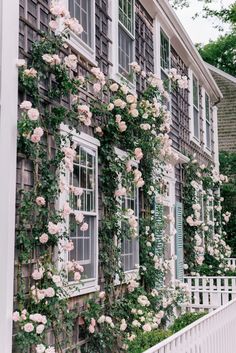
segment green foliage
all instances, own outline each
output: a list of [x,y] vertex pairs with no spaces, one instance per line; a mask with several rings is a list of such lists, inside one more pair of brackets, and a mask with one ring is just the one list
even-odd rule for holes
[[129,347],[127,351],[129,353],[141,353],[148,349],[167,338],[173,333],[169,330],[153,330],[155,331],[147,332],[139,331],[137,334],[136,338],[129,344]]
[[229,182],[221,185],[221,196],[225,199],[222,203],[223,208],[223,212],[230,211],[231,215],[229,222],[227,225],[227,243],[231,246],[232,250],[232,257],[236,257],[236,236],[235,238],[236,230],[236,152],[220,152],[220,169],[221,173],[228,175]]
[[173,334],[179,331],[192,323],[197,320],[201,318],[207,314],[206,312],[188,312],[175,319],[174,324],[170,327],[170,331],[174,333]]

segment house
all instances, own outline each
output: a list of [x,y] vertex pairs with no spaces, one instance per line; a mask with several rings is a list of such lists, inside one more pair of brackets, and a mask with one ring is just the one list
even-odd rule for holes
[[[171,280],[183,278],[183,233],[182,229],[183,213],[183,164],[188,162],[188,156],[195,154],[199,163],[218,165],[217,114],[217,104],[222,95],[215,81],[168,2],[164,0],[153,1],[139,0],[120,1],[98,0],[81,1],[63,0],[71,15],[76,17],[82,25],[84,30],[81,35],[71,35],[66,47],[62,50],[62,56],[75,55],[78,61],[77,74],[85,76],[95,66],[99,66],[104,74],[120,84],[130,75],[130,63],[135,61],[147,73],[152,72],[165,81],[171,68],[175,68],[180,76],[188,76],[190,89],[186,90],[170,84],[167,88],[172,98],[167,105],[171,112],[171,120],[170,137],[172,141],[172,149],[177,157],[173,160],[165,179],[165,190],[163,202],[168,231],[174,233],[168,249],[168,257],[171,269],[167,277]],[[15,197],[17,201],[16,224],[16,238],[19,233],[19,213],[22,209],[22,190],[29,191],[35,186],[34,162],[23,153],[18,153],[16,166],[17,69],[15,65],[18,58],[30,60],[29,54],[33,44],[40,38],[40,31],[48,32],[50,18],[49,1],[30,0],[12,1],[10,16],[8,0],[3,0],[1,6],[1,63],[0,160],[5,169],[0,187],[1,222],[0,229],[5,246],[1,248],[0,282],[3,289],[3,298],[0,302],[2,317],[0,329],[2,352],[7,353],[11,351],[12,313],[16,303],[16,297],[19,292],[19,277],[23,283],[27,295],[32,285],[31,275],[37,260],[37,246],[30,260],[23,263],[20,273],[18,271],[19,247],[14,256]],[[89,230],[84,229],[82,235],[75,231],[70,233],[74,246],[73,255],[84,268],[85,279],[79,292],[73,292],[70,306],[77,311],[83,309],[87,298],[104,286],[105,278],[98,263],[99,251],[104,251],[104,244],[99,243],[98,226],[104,218],[102,193],[98,187],[102,173],[98,166],[98,159],[101,149],[98,136],[93,133],[99,121],[92,121],[91,126],[83,126],[80,133],[72,132],[73,139],[77,146],[76,153],[81,156],[74,165],[79,175],[84,175],[84,183],[74,175],[72,186],[82,188],[86,198],[83,202],[86,222],[89,226]],[[138,241],[127,241],[122,244],[121,259],[123,270],[132,280],[132,274],[137,272],[136,264],[139,260],[139,250]],[[58,99],[53,94],[53,83],[45,78],[40,83],[41,108],[45,115],[49,114],[52,101]],[[136,81],[127,82],[131,93],[140,93],[145,89],[146,81],[140,75]],[[135,191],[131,198],[125,198],[126,208],[139,207],[137,192]],[[82,89],[80,98],[89,105],[91,93]],[[26,229],[21,246],[26,247],[28,239],[34,232],[31,226],[31,234]],[[29,88],[27,96],[20,88],[19,93],[19,103],[29,98],[31,92]],[[82,339],[78,324],[74,333],[75,344]],[[63,98],[58,103],[70,110],[71,101]],[[142,206],[135,216],[137,221],[142,212]],[[51,233],[56,234],[55,224],[51,224]],[[49,148],[54,148],[49,136],[47,141]],[[62,134],[69,130],[65,124],[62,128]],[[125,155],[118,145],[118,155]],[[27,222],[33,219],[34,208]],[[14,299],[13,296],[13,277],[14,279]],[[54,344],[53,337],[49,344]],[[17,345],[13,351],[18,352]],[[139,167],[134,163],[133,168]],[[19,46],[19,53],[15,50]],[[84,164],[78,160],[85,160]]]
[[219,151],[234,152],[236,151],[236,133],[235,104],[236,80],[236,78],[213,66],[209,64],[207,64],[208,67],[223,95],[223,99],[218,105],[218,129],[219,147]]

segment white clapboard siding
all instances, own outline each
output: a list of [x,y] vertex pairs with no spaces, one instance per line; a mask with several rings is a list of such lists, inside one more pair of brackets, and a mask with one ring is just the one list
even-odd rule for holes
[[184,272],[183,271],[183,208],[182,203],[178,202],[176,202],[175,210],[176,212],[176,240],[175,244],[177,260],[176,258],[176,278],[181,281],[183,281]]
[[236,299],[235,299],[191,324],[175,334],[149,349],[142,353],[236,353]]

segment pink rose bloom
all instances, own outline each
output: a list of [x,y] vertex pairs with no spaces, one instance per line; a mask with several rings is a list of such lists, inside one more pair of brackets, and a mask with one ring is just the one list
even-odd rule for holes
[[43,268],[38,268],[40,269],[35,269],[32,274],[32,278],[35,280],[39,280],[42,279],[44,272],[45,272]]
[[143,154],[141,148],[135,148],[135,151],[134,151],[136,159],[139,160],[141,160],[143,158]]
[[116,83],[114,83],[109,86],[109,87],[112,92],[114,92],[118,91],[119,87],[120,86]]
[[34,121],[38,119],[39,117],[39,113],[38,109],[32,108],[28,110],[27,114],[30,120]]
[[78,187],[73,187],[73,192],[75,196],[81,196],[83,193],[83,189]]
[[89,331],[92,335],[95,331],[95,328],[91,323],[89,326]]
[[91,324],[92,326],[96,326],[96,320],[93,318],[91,318]]
[[99,126],[95,128],[95,132],[99,135],[102,136],[103,134],[103,130],[102,132],[101,126],[100,128]]
[[56,353],[55,348],[50,346],[51,347],[48,347],[45,351],[45,353]]
[[127,94],[126,101],[130,104],[132,104],[136,102],[136,97],[133,95],[129,94],[128,96]]
[[18,322],[20,319],[20,315],[18,311],[15,311],[12,316],[12,320],[15,322]]
[[61,227],[60,223],[56,224],[55,224],[51,222],[49,222],[48,226],[48,230],[51,235],[54,235],[60,232],[61,231]]
[[44,330],[45,326],[42,324],[38,325],[36,328],[36,332],[37,334],[41,334]]
[[41,138],[43,136],[44,132],[42,128],[40,127],[38,127],[34,129],[33,134],[40,137]]
[[32,134],[30,138],[31,142],[36,143],[40,142],[40,136],[33,134],[33,136]]
[[41,323],[42,321],[42,315],[38,313],[34,314],[31,314],[29,318],[31,318],[29,319],[35,322]]
[[150,332],[152,330],[151,325],[147,323],[148,324],[143,325],[142,329],[143,327],[143,331],[148,332]]
[[84,232],[88,230],[88,225],[86,222],[84,223],[83,224],[80,228],[80,230]]
[[130,160],[126,162],[126,170],[127,172],[131,172],[132,170],[132,163]]
[[46,289],[45,292],[46,296],[50,298],[54,297],[55,296],[55,292],[54,288],[50,287]]
[[122,132],[126,131],[127,127],[126,123],[123,121],[121,121],[118,126],[119,126],[119,131]]
[[83,31],[83,27],[81,26],[76,18],[70,18],[65,21],[65,25],[73,32],[78,35],[82,33]]
[[24,74],[29,77],[36,77],[37,75],[37,71],[33,68],[29,68],[31,69],[26,69],[24,70]]
[[126,188],[122,187],[122,188],[116,190],[115,192],[115,196],[118,197],[126,195]]
[[75,219],[77,223],[82,223],[84,219],[84,216],[82,212],[79,211],[75,213]]
[[51,20],[49,23],[49,27],[54,31],[56,31],[58,27],[58,22],[54,20]]
[[112,111],[114,108],[114,104],[113,103],[109,103],[107,107],[108,111]]
[[78,61],[76,56],[73,54],[72,54],[68,55],[68,56],[64,58],[64,62],[67,67],[75,70],[77,66]]
[[39,238],[40,243],[44,244],[47,243],[49,238],[47,234],[45,233],[43,233]]
[[45,351],[45,346],[42,344],[40,344],[36,346],[36,353],[44,353]]
[[26,62],[25,59],[18,59],[17,61],[17,65],[16,63],[17,67],[22,67],[26,66]]
[[135,217],[136,216],[131,216],[129,220],[129,224],[131,227],[132,228],[137,228],[138,227],[138,223]]
[[102,87],[100,83],[96,83],[93,85],[93,89],[95,93],[99,93],[100,92]]
[[42,58],[46,63],[51,64],[53,63],[53,58],[51,54],[46,54],[42,55]]
[[20,108],[23,109],[28,110],[32,108],[32,103],[29,101],[25,101],[27,100],[23,101],[20,105]]
[[43,199],[45,198],[40,196],[36,198],[36,204],[39,206],[44,206],[46,203],[45,199]]
[[32,323],[28,323],[26,324],[25,324],[23,328],[25,332],[29,333],[33,331],[34,329],[34,327]]
[[80,272],[75,272],[74,275],[74,281],[79,281],[81,279],[81,275]]
[[72,241],[68,241],[67,243],[63,245],[63,248],[64,250],[69,252],[73,250],[74,249],[74,245]]
[[103,291],[99,293],[99,297],[100,299],[104,299],[106,295],[104,291]]
[[145,183],[143,179],[141,177],[136,184],[137,188],[138,188],[142,187]]
[[25,309],[23,309],[21,313],[21,316],[22,320],[26,320],[26,318],[27,310]]
[[63,209],[63,210],[62,214],[65,219],[68,215],[70,215],[70,214],[72,211],[70,207],[68,202],[65,202]]

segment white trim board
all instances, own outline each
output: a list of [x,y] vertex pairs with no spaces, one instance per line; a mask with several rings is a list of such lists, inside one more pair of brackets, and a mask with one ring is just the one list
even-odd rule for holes
[[17,133],[18,73],[16,65],[18,56],[19,0],[11,0],[9,11],[9,0],[0,0],[0,7],[0,85],[0,163],[1,167],[0,186],[0,233],[2,245],[0,248],[0,292],[1,294],[0,307],[1,318],[0,323],[0,331],[1,353],[8,353],[12,352],[12,322],[13,300],[14,259],[15,233],[15,201],[16,179],[16,155]]
[[210,64],[205,62],[205,63],[209,70],[214,72],[225,78],[230,81],[236,84],[236,77],[233,76],[214,66]]

